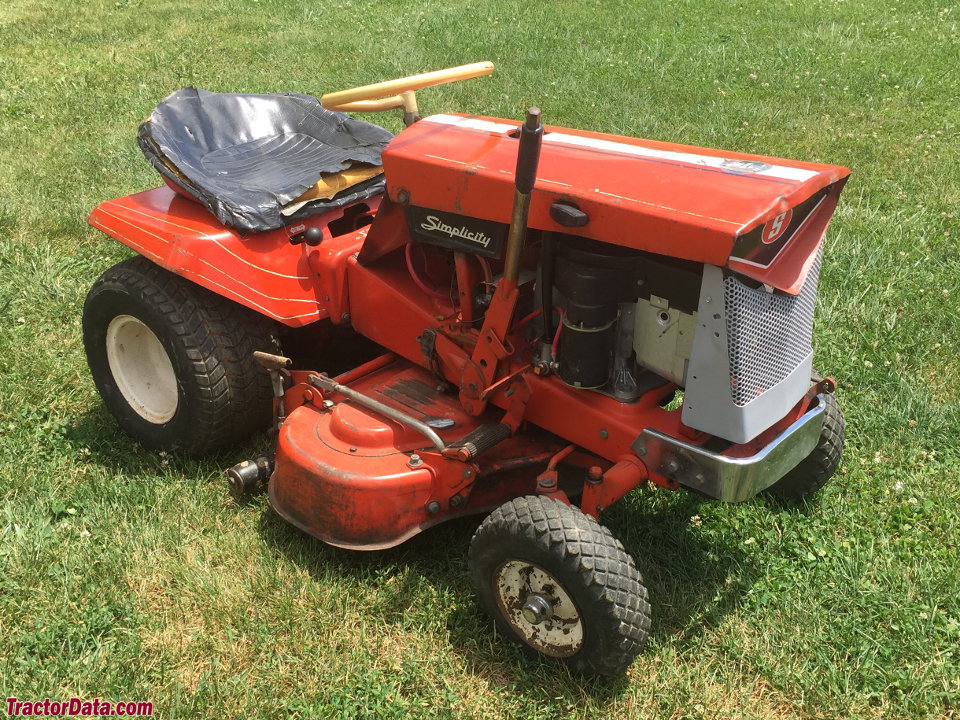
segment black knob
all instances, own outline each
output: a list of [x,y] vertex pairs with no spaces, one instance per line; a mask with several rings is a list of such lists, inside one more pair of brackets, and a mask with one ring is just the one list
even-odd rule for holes
[[304,233],[304,242],[311,246],[318,246],[323,239],[323,232],[321,228],[315,227],[309,227]]
[[527,112],[525,123],[520,128],[520,139],[515,176],[515,187],[518,192],[527,195],[531,193],[534,183],[540,154],[542,137],[544,131],[540,121],[541,113],[537,107],[530,107]]
[[589,216],[575,205],[558,201],[553,203],[550,208],[550,217],[559,224],[565,227],[583,227],[589,222]]

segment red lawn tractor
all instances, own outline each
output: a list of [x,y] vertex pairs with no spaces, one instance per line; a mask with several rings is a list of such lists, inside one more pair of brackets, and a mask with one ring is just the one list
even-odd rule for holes
[[[471,541],[468,564],[480,600],[504,635],[583,674],[621,674],[642,648],[651,622],[646,590],[632,559],[598,518],[603,510],[645,481],[737,503],[764,491],[793,500],[813,494],[832,476],[840,460],[844,428],[832,381],[813,372],[811,339],[823,239],[849,171],[843,168],[546,126],[532,107],[521,122],[462,114],[419,116],[414,90],[492,73],[492,63],[478,63],[322,96],[218,94],[187,88],[166,98],[139,129],[140,146],[167,183],[162,187],[102,203],[90,215],[91,224],[139,253],[102,274],[84,306],[84,340],[92,375],[106,405],[124,430],[147,448],[197,453],[228,445],[270,426],[277,437],[275,454],[242,462],[227,472],[237,494],[266,486],[273,509],[299,529],[337,547],[364,550],[392,547],[442,521],[470,514],[488,514]],[[340,374],[328,376],[316,350],[340,343],[337,325],[369,340],[379,353]],[[398,136],[345,114],[402,108],[406,127]]]

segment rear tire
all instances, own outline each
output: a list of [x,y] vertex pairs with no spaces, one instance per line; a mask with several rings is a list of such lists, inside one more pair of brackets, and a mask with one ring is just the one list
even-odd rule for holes
[[272,321],[137,256],[108,269],[92,286],[83,309],[84,344],[91,373],[107,408],[125,431],[147,449],[201,453],[233,444],[270,425],[273,398],[269,374],[252,359],[254,350],[276,350]]
[[650,626],[650,608],[642,579],[631,558],[609,530],[579,510],[551,497],[527,496],[505,503],[488,516],[477,530],[470,544],[469,561],[473,583],[482,605],[494,619],[500,632],[534,655],[538,653],[559,659],[574,671],[584,675],[621,675],[644,647]]
[[783,501],[790,502],[799,502],[813,495],[822,488],[835,473],[841,461],[845,437],[844,433],[845,423],[842,413],[836,398],[833,394],[823,393],[821,396],[825,402],[823,428],[818,442],[813,451],[792,470],[766,490],[767,493]]

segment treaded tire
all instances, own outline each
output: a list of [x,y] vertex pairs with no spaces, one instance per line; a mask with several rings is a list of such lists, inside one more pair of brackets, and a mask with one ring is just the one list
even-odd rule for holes
[[[650,607],[642,578],[630,556],[609,530],[579,510],[555,499],[542,496],[525,496],[505,503],[487,517],[473,536],[469,551],[469,565],[474,586],[484,608],[493,617],[500,632],[523,647],[527,653],[534,656],[539,652],[558,657],[578,674],[615,676],[624,672],[645,645],[650,625]],[[510,620],[502,605],[503,591],[497,588],[506,568],[518,563],[530,563],[550,574],[573,601],[582,623],[582,639],[579,646],[570,645],[567,653],[549,652],[524,637],[522,623]]]
[[[272,406],[270,375],[252,359],[254,350],[275,350],[272,321],[166,270],[139,255],[126,260],[107,270],[92,286],[83,308],[83,330],[84,344],[91,373],[104,402],[124,430],[147,449],[200,453],[231,445],[270,425]],[[108,328],[116,318],[131,318],[130,323],[151,330],[172,364],[177,396],[169,419],[151,420],[132,406],[118,384],[107,355]],[[142,386],[149,388],[149,372],[144,370]]]
[[[792,470],[765,491],[771,495],[785,502],[799,502],[811,496],[821,489],[834,474],[840,464],[845,440],[845,422],[836,397],[832,394],[822,394],[825,401],[823,428],[818,442],[813,451]],[[814,380],[820,381],[820,376],[815,376]]]

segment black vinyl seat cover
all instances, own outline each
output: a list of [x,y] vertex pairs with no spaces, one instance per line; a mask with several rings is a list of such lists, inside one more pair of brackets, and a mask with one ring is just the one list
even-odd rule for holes
[[382,174],[345,189],[328,199],[315,199],[291,215],[281,214],[281,209],[314,185],[324,173],[336,173],[356,163],[381,164],[381,151],[394,135],[382,128],[321,107],[318,98],[294,93],[261,95],[217,93],[187,87],[167,96],[141,125],[137,136],[141,149],[160,174],[206,206],[221,223],[245,233],[271,230],[302,218],[382,193],[386,185]]

